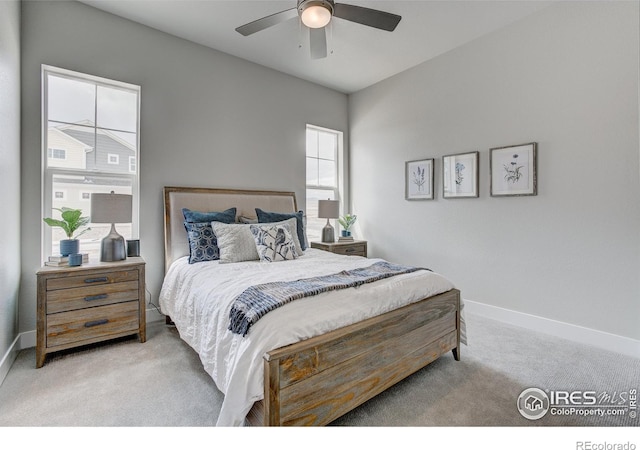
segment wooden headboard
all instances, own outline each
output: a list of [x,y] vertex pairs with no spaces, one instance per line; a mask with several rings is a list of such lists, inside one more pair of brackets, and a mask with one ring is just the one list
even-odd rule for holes
[[183,256],[189,255],[189,248],[187,234],[184,225],[184,217],[182,213],[182,208],[205,212],[212,211],[223,211],[232,207],[237,207],[236,220],[241,216],[251,218],[256,218],[255,207],[267,211],[288,213],[298,211],[294,192],[205,188],[183,187],[164,187],[164,210],[165,214],[164,231],[165,259],[165,272],[175,260]]

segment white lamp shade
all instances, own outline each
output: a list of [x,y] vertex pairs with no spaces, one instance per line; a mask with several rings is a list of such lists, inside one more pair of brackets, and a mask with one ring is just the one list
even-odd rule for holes
[[116,194],[112,191],[110,194],[96,193],[91,194],[91,212],[90,219],[92,223],[132,223],[132,196],[125,194]]
[[339,200],[319,200],[318,205],[318,217],[321,218],[334,219],[339,217]]
[[305,25],[310,28],[321,28],[325,26],[330,22],[332,14],[330,10],[326,6],[316,5],[312,4],[304,9],[301,14],[301,19],[304,24]]

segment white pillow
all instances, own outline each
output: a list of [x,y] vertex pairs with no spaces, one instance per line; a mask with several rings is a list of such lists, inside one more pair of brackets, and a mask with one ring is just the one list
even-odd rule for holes
[[[256,260],[260,260],[255,241],[250,229],[250,224],[227,224],[220,222],[212,222],[212,227],[217,239],[217,245],[219,249],[220,257],[220,263],[227,263]],[[286,227],[291,234],[296,252],[296,256],[302,256],[303,252],[297,234],[297,225],[296,218],[291,218],[281,222],[259,224],[269,226],[278,225],[282,225]]]
[[275,262],[279,261],[292,260],[297,258],[293,237],[286,224],[277,225],[255,224],[251,224],[250,229],[254,238],[257,251],[261,261],[266,262]]

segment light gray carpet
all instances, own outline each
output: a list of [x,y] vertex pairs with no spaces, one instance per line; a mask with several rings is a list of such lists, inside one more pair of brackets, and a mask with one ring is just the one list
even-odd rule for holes
[[[525,388],[536,387],[545,390],[586,390],[614,394],[640,388],[640,360],[517,328],[484,318],[467,314],[469,345],[462,348],[462,361],[456,362],[450,353],[335,422],[335,426],[572,426],[638,427],[640,421],[627,416],[583,417],[578,415],[558,416],[547,415],[533,422],[522,417],[516,408],[517,398]],[[129,427],[182,426],[200,427],[215,425],[223,397],[203,369],[198,357],[179,337],[176,329],[159,322],[147,325],[148,341],[142,345],[134,337],[49,356],[43,369],[35,369],[35,349],[21,351],[0,389],[0,426],[20,427],[73,426],[125,426]]]

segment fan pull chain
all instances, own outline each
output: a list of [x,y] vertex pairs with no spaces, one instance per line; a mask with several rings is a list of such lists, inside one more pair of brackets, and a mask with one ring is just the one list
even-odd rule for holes
[[299,41],[298,48],[301,49],[303,48],[302,41],[302,22],[300,18],[298,19],[299,35]]
[[328,27],[329,27],[328,39],[327,37],[328,42],[327,44],[330,50],[329,51],[330,55],[334,53],[333,46],[333,20],[329,23]]

